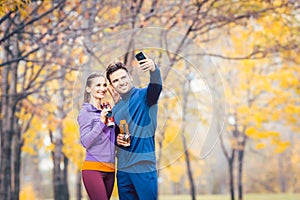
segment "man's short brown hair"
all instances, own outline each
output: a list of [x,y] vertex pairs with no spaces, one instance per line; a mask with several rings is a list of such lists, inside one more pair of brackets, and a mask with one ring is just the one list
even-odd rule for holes
[[120,69],[124,69],[128,74],[128,70],[125,65],[126,64],[124,64],[121,62],[114,62],[116,63],[112,63],[107,66],[106,71],[106,75],[107,81],[108,79],[111,84],[111,82],[110,75],[114,72]]

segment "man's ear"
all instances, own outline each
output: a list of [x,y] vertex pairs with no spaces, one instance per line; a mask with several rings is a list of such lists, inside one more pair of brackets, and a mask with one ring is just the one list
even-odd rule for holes
[[130,81],[133,82],[133,78],[131,74],[128,74]]

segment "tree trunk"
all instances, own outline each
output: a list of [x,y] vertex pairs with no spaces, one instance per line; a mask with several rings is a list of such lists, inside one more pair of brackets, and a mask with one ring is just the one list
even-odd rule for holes
[[279,172],[279,176],[280,190],[283,193],[287,192],[286,191],[286,187],[287,183],[286,178],[284,171],[284,164],[282,164],[286,161],[284,161],[284,157],[283,155],[285,154],[280,154],[278,157]]
[[68,180],[68,165],[69,161],[67,157],[64,154],[64,164],[63,175],[64,189],[64,193],[65,199],[70,199],[69,193]]
[[235,199],[234,186],[234,174],[233,176],[234,172],[233,174],[234,166],[233,168],[234,164],[234,159],[235,151],[233,148],[232,152],[232,156],[231,159],[228,160],[229,170],[229,182],[230,192],[231,200],[234,200]]
[[81,200],[82,198],[82,194],[81,190],[82,191],[81,176],[81,172],[79,169],[77,173],[76,184],[76,198],[77,200]]
[[[160,167],[163,154],[161,153],[163,153],[162,148],[163,150],[163,142],[165,138],[165,134],[166,126],[163,126],[162,130],[161,130],[157,133],[156,134],[156,138],[158,142],[158,147],[157,164],[158,168],[157,173],[158,178],[160,174]],[[167,107],[168,102],[167,102],[163,105],[164,108],[168,108]],[[168,116],[168,117],[166,121],[168,121],[170,118],[171,114],[170,114],[166,116]]]
[[188,176],[190,184],[190,190],[192,198],[192,200],[195,200],[196,198],[195,186],[194,184],[192,172],[190,161],[189,154],[186,143],[186,139],[184,135],[182,135],[182,139],[185,155],[185,159],[187,167]]
[[[67,168],[66,164],[68,164],[69,163],[65,162],[65,158],[62,152],[62,141],[60,140],[56,140],[55,144],[55,148],[52,154],[54,168],[53,169],[53,183],[54,199],[57,200],[65,200],[69,199],[68,185],[67,178],[68,177],[64,177],[68,174],[64,171],[68,169]],[[53,135],[54,135],[50,130],[50,136],[53,141]]]
[[[17,122],[15,114],[16,108],[16,92],[18,77],[17,79],[18,67],[18,62],[16,62],[3,67],[3,74],[1,75],[2,79],[1,86],[2,87],[1,92],[2,92],[1,99],[1,106],[2,126],[0,131],[1,137],[1,144],[0,177],[0,195],[3,200],[12,200],[12,192],[11,188],[12,184],[11,178],[13,173],[11,169],[12,159],[12,143],[13,137],[16,131],[15,129],[17,126],[16,122]],[[5,62],[13,59],[18,56],[18,39],[16,34],[6,41],[4,45],[5,55]],[[11,24],[7,24],[8,29],[14,26]],[[14,174],[15,177],[19,176],[19,172],[18,174]],[[20,191],[14,191],[18,193]]]
[[[183,146],[185,154],[185,158],[187,169],[188,176],[190,184],[190,193],[192,197],[192,200],[194,200],[196,199],[196,195],[194,183],[192,173],[189,154],[187,145],[186,145],[185,130],[185,126],[187,121],[186,118],[187,109],[188,101],[188,96],[190,89],[190,81],[188,78],[185,82],[185,83],[183,86],[183,120],[182,118],[183,123],[182,134],[181,133],[182,138]],[[188,65],[186,65],[187,67],[185,68],[188,68]]]
[[53,183],[54,199],[57,200],[65,200],[64,195],[64,183],[62,179],[62,174],[61,163],[62,157],[61,152],[62,144],[60,141],[56,141],[55,144],[55,148],[53,153],[52,154],[54,167],[53,170]]
[[228,163],[229,181],[229,187],[231,200],[233,200],[235,199],[235,195],[234,178],[234,165],[236,149],[233,147],[232,147],[230,156],[226,149],[224,143],[222,135],[220,135],[220,142],[222,150]]
[[243,170],[243,161],[245,149],[246,139],[248,138],[244,137],[243,136],[243,140],[239,146],[238,155],[238,198],[239,200],[243,200],[243,184],[242,180]]
[[3,70],[1,87],[2,85],[2,91],[4,95],[1,95],[1,115],[4,117],[0,119],[2,124],[1,129],[1,146],[0,175],[0,195],[3,199],[4,200],[10,199],[10,198],[9,194],[11,189],[10,190],[11,170],[11,153],[12,133],[10,127],[11,127],[10,122],[11,124],[12,112],[13,112],[9,104],[10,100],[9,93],[9,85],[8,81],[9,67],[4,67]]
[[11,148],[13,131],[9,129],[10,123],[12,116],[12,111],[11,109],[7,109],[5,113],[5,114],[2,121],[3,121],[3,125],[1,133],[1,159],[0,164],[1,162],[0,175],[0,196],[1,196],[3,200],[10,200],[11,198],[10,194],[11,190],[11,184],[10,186],[11,180]]
[[239,150],[238,152],[238,156],[239,160],[238,158],[239,163],[238,168],[238,199],[241,200],[243,199],[243,190],[242,177],[243,163],[242,159],[243,161],[244,150]]
[[56,95],[57,101],[57,107],[58,111],[57,112],[56,117],[60,122],[53,133],[50,130],[52,144],[53,143],[55,146],[54,151],[52,154],[54,167],[53,170],[53,178],[54,198],[56,200],[65,200],[69,199],[68,183],[67,178],[67,174],[68,163],[67,159],[63,153],[62,151],[63,145],[63,126],[62,122],[65,116],[64,109],[64,102],[65,98],[64,93],[64,80],[66,72],[66,70],[64,67],[60,67],[62,68],[58,71],[59,75],[58,83],[60,88],[58,90],[57,97]]
[[17,130],[15,136],[14,134],[13,143],[13,152],[12,157],[13,155],[12,161],[13,159],[12,183],[12,187],[11,185],[12,191],[12,200],[17,200],[19,199],[20,185],[20,180],[21,162],[21,149],[23,144],[22,142],[20,126],[15,129]]

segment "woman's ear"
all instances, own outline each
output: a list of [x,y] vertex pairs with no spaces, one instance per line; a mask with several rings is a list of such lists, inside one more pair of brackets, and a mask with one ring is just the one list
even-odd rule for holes
[[86,92],[89,93],[91,92],[91,88],[90,87],[86,87]]

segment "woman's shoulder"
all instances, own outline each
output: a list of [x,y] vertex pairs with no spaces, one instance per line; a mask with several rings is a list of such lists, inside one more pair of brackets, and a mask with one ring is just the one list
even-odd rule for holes
[[78,117],[84,116],[85,118],[88,114],[89,113],[97,111],[97,109],[93,107],[94,106],[88,103],[83,103],[78,115]]

